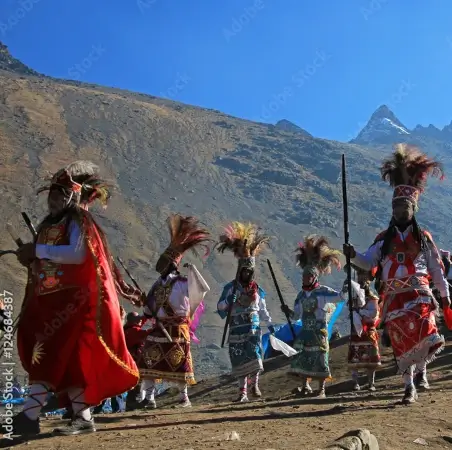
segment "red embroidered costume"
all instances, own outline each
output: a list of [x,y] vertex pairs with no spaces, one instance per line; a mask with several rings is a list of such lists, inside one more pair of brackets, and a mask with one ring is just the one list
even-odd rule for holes
[[31,282],[22,309],[18,329],[18,350],[23,367],[28,373],[31,386],[31,393],[22,413],[15,417],[14,432],[18,434],[35,434],[39,432],[39,414],[48,391],[66,394],[59,397],[66,402],[71,401],[74,419],[68,428],[57,430],[63,434],[77,434],[95,431],[89,408],[100,403],[105,399],[118,395],[133,388],[139,382],[139,373],[136,365],[126,346],[117,291],[123,294],[129,289],[114,265],[104,234],[88,210],[88,206],[97,199],[101,200],[105,205],[110,196],[107,185],[98,177],[98,167],[87,161],[78,161],[59,171],[53,176],[50,187],[41,189],[49,190],[49,214],[38,227],[36,241],[31,244],[26,244],[19,250],[18,259],[25,265],[32,264]]
[[388,229],[378,235],[373,245],[364,253],[351,252],[352,260],[354,264],[366,270],[379,266],[380,280],[384,303],[382,311],[382,318],[390,338],[399,370],[404,375],[406,388],[404,402],[411,403],[416,400],[417,394],[413,384],[413,373],[415,366],[419,374],[417,384],[421,385],[425,380],[425,367],[444,346],[444,337],[439,334],[435,318],[438,309],[438,305],[429,286],[430,276],[445,304],[449,303],[449,290],[439,252],[430,234],[426,230],[421,230],[414,216],[420,193],[423,191],[427,175],[437,175],[441,173],[441,166],[416,149],[405,145],[399,145],[391,159],[385,161],[381,169],[383,179],[388,180],[394,188],[393,201],[393,218]]

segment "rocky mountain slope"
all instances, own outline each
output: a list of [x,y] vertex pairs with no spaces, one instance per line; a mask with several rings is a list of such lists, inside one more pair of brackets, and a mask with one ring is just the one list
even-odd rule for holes
[[[164,220],[170,212],[197,215],[217,237],[228,220],[254,221],[275,237],[260,260],[258,277],[269,297],[268,306],[276,321],[283,320],[275,290],[264,260],[270,257],[286,301],[292,303],[299,285],[299,273],[294,264],[294,248],[304,234],[322,233],[330,237],[334,245],[341,246],[343,233],[340,176],[341,154],[346,153],[349,179],[350,229],[353,242],[360,248],[366,247],[389,220],[391,191],[380,179],[378,167],[389,148],[379,142],[367,146],[319,139],[292,127],[268,125],[235,118],[222,113],[137,93],[94,85],[33,75],[2,48],[0,79],[0,191],[2,195],[4,224],[9,220],[20,232],[23,239],[30,235],[20,220],[20,210],[26,210],[36,223],[45,213],[45,198],[34,196],[44,177],[75,159],[86,158],[98,163],[107,177],[116,182],[118,189],[109,208],[98,212],[116,253],[124,259],[146,290],[157,276],[153,267],[159,253],[166,247],[168,236]],[[223,323],[215,312],[216,302],[224,283],[234,277],[236,265],[233,257],[213,254],[204,263],[188,256],[202,271],[211,287],[206,314],[199,332],[202,342],[198,357],[206,357],[205,345],[220,342]],[[441,184],[433,181],[425,196],[420,214],[420,221],[430,227],[441,245],[446,245],[452,208],[450,180]],[[10,255],[1,259],[3,288],[13,292],[18,306],[21,301],[25,272]],[[0,236],[0,249],[13,247],[10,236],[4,230]],[[226,349],[210,357],[212,366],[218,370],[217,356],[227,365]],[[338,288],[343,279],[343,273],[335,273],[327,282]],[[447,147],[442,141],[438,147],[443,151]]]

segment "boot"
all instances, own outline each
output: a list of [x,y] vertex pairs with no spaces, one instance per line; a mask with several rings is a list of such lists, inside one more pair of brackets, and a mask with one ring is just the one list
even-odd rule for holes
[[375,382],[375,371],[372,370],[371,372],[369,369],[368,374],[368,389],[370,392],[374,392],[376,391]]
[[257,384],[252,386],[252,394],[254,397],[258,397],[258,398],[262,397],[262,394]]
[[244,403],[249,402],[248,396],[246,391],[241,391],[238,398],[233,402],[236,403]]
[[182,398],[179,402],[175,407],[176,408],[188,408],[192,407],[191,401],[189,399],[187,395],[186,397]]
[[144,401],[140,403],[140,407],[146,409],[156,409],[157,407],[156,402],[154,399],[150,399],[150,400],[145,399]]
[[22,436],[37,436],[40,432],[40,423],[39,418],[36,420],[29,419],[24,412],[20,412],[20,413],[16,415],[13,419],[13,429],[12,434]]
[[67,426],[57,428],[53,430],[53,433],[56,434],[68,436],[92,433],[96,431],[95,425],[94,423],[94,419],[86,420],[80,417],[76,417],[75,419],[70,422]]
[[423,390],[421,391],[429,390],[430,388],[427,378],[427,374],[426,371],[422,371],[424,372],[419,372],[415,375],[414,380],[414,384],[417,390]]
[[320,382],[319,380],[319,392],[317,396],[317,398],[322,399],[326,398],[325,385],[325,380],[321,380]]
[[302,378],[302,386],[297,388],[296,390],[296,394],[298,392],[302,396],[306,396],[312,394],[313,391],[310,385],[308,380],[306,378]]
[[405,388],[405,391],[404,396],[402,400],[402,403],[406,405],[412,404],[416,402],[418,398],[418,395],[415,387],[413,383]]

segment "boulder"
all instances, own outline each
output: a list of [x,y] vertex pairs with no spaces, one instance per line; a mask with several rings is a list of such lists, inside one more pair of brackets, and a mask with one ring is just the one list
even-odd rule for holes
[[347,433],[342,436],[329,446],[322,450],[379,450],[379,446],[378,442],[376,438],[369,430],[365,429],[360,429],[358,430],[354,430]]

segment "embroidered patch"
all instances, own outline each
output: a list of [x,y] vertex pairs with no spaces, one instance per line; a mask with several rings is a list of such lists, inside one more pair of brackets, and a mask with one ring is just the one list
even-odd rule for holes
[[33,349],[32,356],[32,365],[40,363],[45,354],[43,351],[43,343],[41,342],[36,342],[36,343]]
[[397,262],[401,264],[403,264],[405,261],[405,253],[401,252],[398,252],[397,255]]

